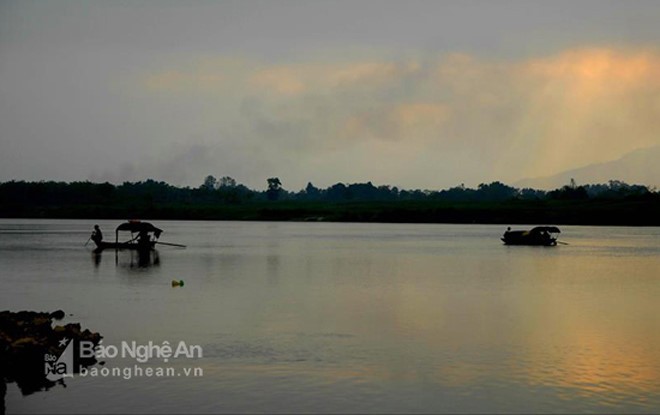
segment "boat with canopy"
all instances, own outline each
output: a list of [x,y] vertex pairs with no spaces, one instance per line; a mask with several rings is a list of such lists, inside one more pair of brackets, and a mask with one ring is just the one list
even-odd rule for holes
[[507,230],[504,234],[501,239],[506,245],[524,245],[547,246],[556,246],[558,235],[561,231],[556,226],[539,226],[526,231],[513,231]]
[[[137,220],[131,220],[121,224],[115,229],[115,242],[95,241],[98,250],[110,249],[123,250],[131,250],[148,251],[153,249],[163,231],[150,223]],[[123,236],[130,232],[130,239],[126,240],[120,242],[120,231]]]

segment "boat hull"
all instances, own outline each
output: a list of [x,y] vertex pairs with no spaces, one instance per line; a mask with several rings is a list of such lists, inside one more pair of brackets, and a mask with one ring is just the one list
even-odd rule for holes
[[506,238],[501,238],[505,245],[516,245],[539,246],[557,246],[557,241],[553,239],[549,240],[543,240],[531,238],[524,238],[520,239],[514,238]]
[[97,251],[101,251],[106,249],[123,250],[148,251],[153,250],[156,242],[151,242],[147,245],[143,244],[127,242],[121,242],[117,243],[101,241],[96,243],[97,248],[96,249]]
[[501,239],[506,245],[518,245],[541,246],[557,246],[557,237],[546,230],[549,229],[555,234],[559,234],[559,229],[554,227],[537,227],[529,231],[509,231],[505,232]]

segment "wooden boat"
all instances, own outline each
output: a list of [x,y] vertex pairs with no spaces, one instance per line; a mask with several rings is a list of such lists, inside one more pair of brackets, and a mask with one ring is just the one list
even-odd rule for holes
[[507,230],[501,239],[506,245],[523,245],[546,246],[556,246],[558,234],[561,232],[558,227],[550,226],[539,226],[527,231],[513,231]]
[[[160,235],[163,231],[150,223],[137,220],[132,220],[125,223],[120,224],[116,229],[115,233],[116,237],[114,242],[98,241],[94,241],[97,247],[95,251],[101,251],[105,249],[126,250],[149,251],[153,249]],[[119,242],[119,232],[130,232],[131,238],[127,241]]]
[[143,250],[147,251],[153,249],[155,246],[156,241],[149,241],[149,244],[140,244],[136,242],[108,242],[102,241],[100,242],[96,242],[97,250],[111,249],[122,250]]

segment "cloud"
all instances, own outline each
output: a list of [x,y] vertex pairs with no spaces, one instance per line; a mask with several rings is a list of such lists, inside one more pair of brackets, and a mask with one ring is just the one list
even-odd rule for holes
[[298,95],[302,93],[306,90],[306,86],[295,72],[289,68],[283,67],[274,67],[260,70],[251,77],[250,82],[251,86],[257,89],[264,88],[269,89],[277,93],[284,95]]
[[176,70],[168,70],[148,76],[145,82],[148,89],[156,91],[168,91],[172,92],[191,91],[200,91],[215,90],[223,86],[225,78],[221,73],[206,73],[200,72],[186,73]]
[[374,139],[396,140],[415,139],[430,139],[442,130],[451,113],[451,108],[447,105],[435,103],[416,102],[414,103],[407,103],[391,106],[374,111],[368,111],[351,116],[347,119],[340,136],[347,137],[368,137]]
[[[142,181],[148,178],[173,184],[183,184],[195,187],[199,186],[207,175],[211,174],[217,177],[230,176],[236,179],[240,183],[248,183],[255,188],[263,188],[265,184],[265,177],[268,177],[273,168],[270,160],[253,151],[248,147],[233,142],[215,143],[209,143],[201,137],[191,139],[185,143],[180,143],[167,146],[165,152],[157,155],[145,155],[136,162],[123,162],[117,170],[107,169],[95,169],[92,173],[90,179],[94,181],[120,183],[124,181]],[[251,177],[258,177],[263,179],[253,181],[245,180]]]
[[[660,142],[660,137],[655,133],[660,125],[657,117],[660,109],[660,55],[656,52],[646,50],[632,51],[605,49],[582,49],[568,51],[555,56],[533,60],[520,65],[521,76],[531,85],[534,93],[529,100],[529,109],[523,120],[527,131],[536,128],[537,145],[530,150],[544,157],[536,172],[543,174],[555,173],[563,167],[567,168],[614,159],[637,148],[646,147]],[[525,137],[517,137],[521,142]]]
[[[660,143],[660,54],[654,49],[588,48],[582,47],[547,56],[516,60],[500,60],[459,53],[412,59],[357,59],[353,61],[315,60],[273,64],[244,59],[206,59],[186,66],[165,68],[143,76],[141,83],[145,96],[156,93],[158,100],[202,105],[203,120],[191,128],[222,143],[231,136],[233,152],[242,149],[241,155],[272,166],[273,174],[288,177],[293,186],[303,186],[310,178],[327,185],[338,181],[370,180],[414,187],[436,188],[463,182],[471,184],[492,180],[514,181],[523,177],[547,175],[574,167],[614,159],[627,152]],[[186,122],[185,112],[178,121]]]

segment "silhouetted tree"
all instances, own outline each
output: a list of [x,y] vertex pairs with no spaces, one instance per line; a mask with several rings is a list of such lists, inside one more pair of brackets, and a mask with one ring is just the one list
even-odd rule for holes
[[589,196],[593,198],[610,199],[618,199],[630,197],[637,197],[644,196],[652,192],[648,187],[640,185],[630,185],[624,182],[617,180],[611,180],[606,184],[598,184],[586,185],[584,186]]
[[308,183],[305,189],[305,197],[308,199],[312,200],[316,200],[320,197],[321,193],[319,189],[314,186],[311,182],[308,182]]
[[220,188],[233,188],[237,186],[236,180],[228,176],[224,176],[218,180],[217,187]]
[[217,180],[214,176],[210,175],[205,178],[203,183],[200,187],[206,190],[212,190],[216,189],[217,184]]
[[516,188],[506,185],[498,181],[487,184],[479,184],[477,192],[477,199],[480,200],[499,201],[511,199],[515,197],[518,192]]
[[548,197],[552,199],[561,200],[582,200],[590,198],[584,186],[580,186],[573,188],[569,185],[566,185],[559,189],[554,190],[548,193]]
[[267,182],[268,187],[267,192],[267,196],[269,200],[276,200],[279,198],[282,188],[282,184],[279,178],[275,177],[271,178],[267,178]]
[[433,199],[448,201],[470,201],[475,199],[476,190],[467,188],[462,183],[461,185],[448,189],[437,192],[432,193],[430,197]]
[[348,194],[346,186],[342,183],[338,183],[326,189],[324,192],[326,199],[333,201],[336,201],[348,199]]
[[518,194],[518,198],[524,200],[539,200],[543,199],[546,195],[546,191],[538,190],[530,188],[524,188],[519,190]]

